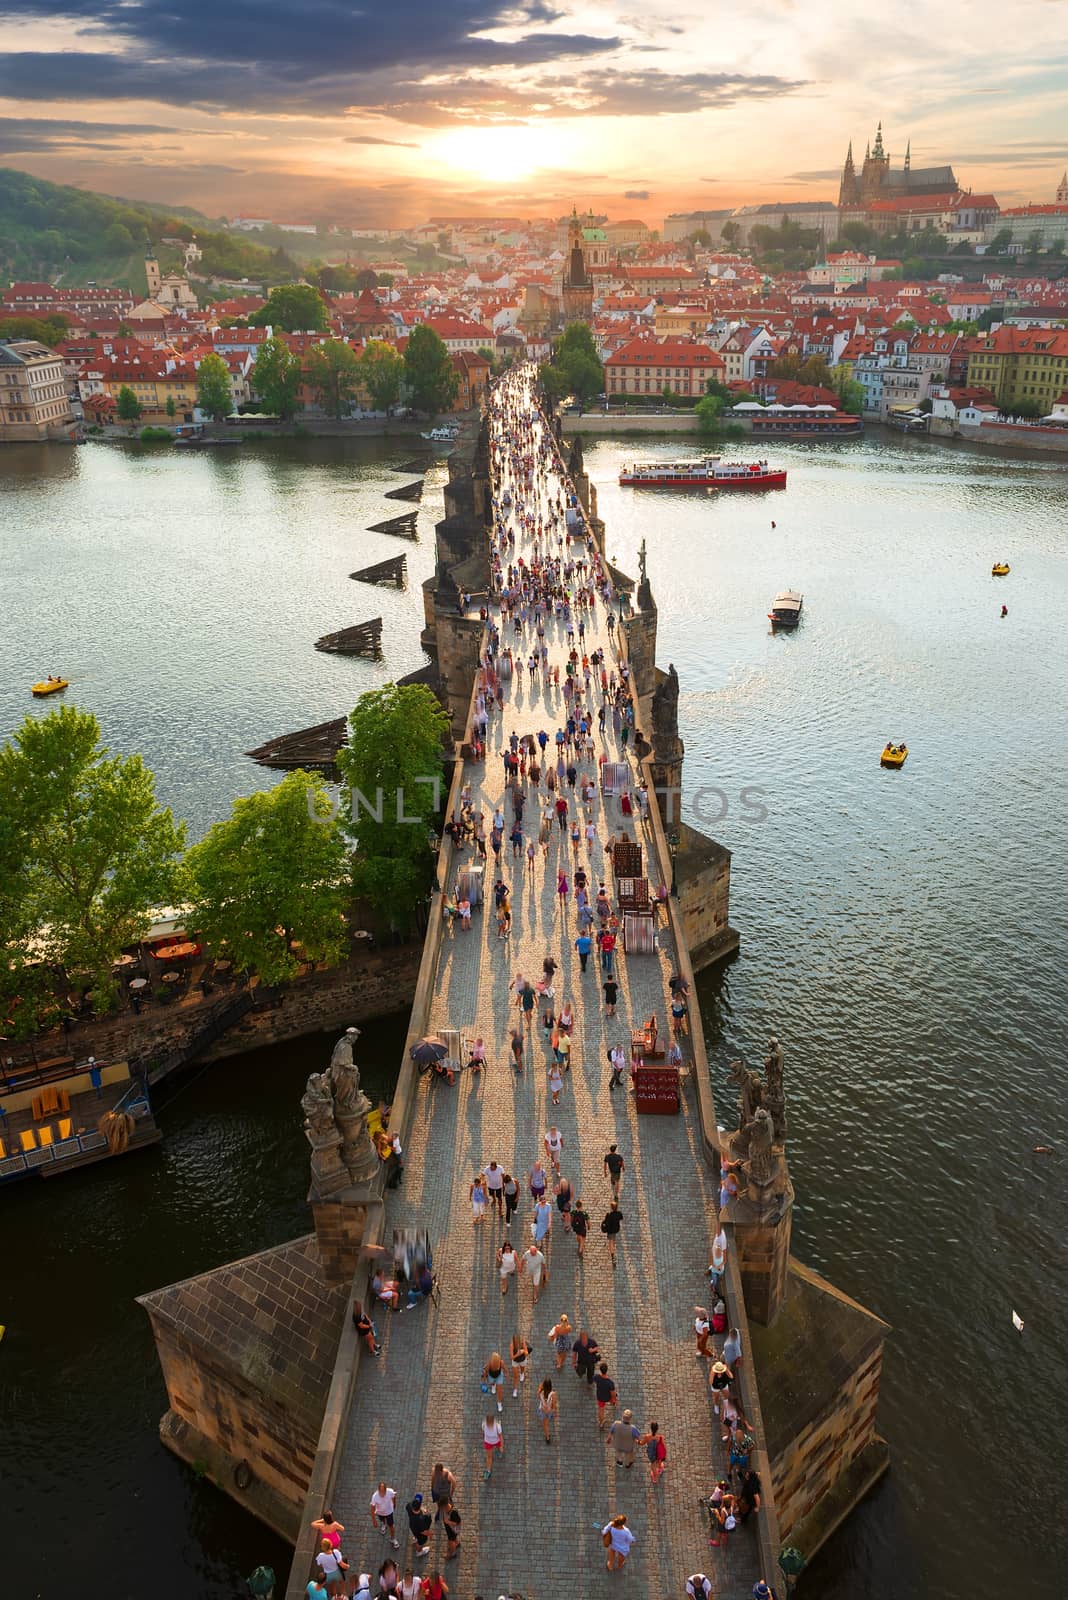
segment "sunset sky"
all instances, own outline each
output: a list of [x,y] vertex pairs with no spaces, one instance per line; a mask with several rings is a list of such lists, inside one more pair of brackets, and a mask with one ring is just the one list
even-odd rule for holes
[[911,137],[914,166],[951,161],[963,186],[995,193],[1003,204],[1050,199],[1067,162],[1068,4],[1063,0],[946,0],[940,7],[833,5],[824,0],[762,0],[726,7],[535,0],[368,0],[361,6],[338,0],[0,0],[0,163],[108,193],[288,221],[330,219],[357,225],[405,224],[435,212],[557,213],[574,202],[659,225],[668,211],[784,198],[835,199],[841,161],[851,136],[859,157],[880,116],[895,163]]

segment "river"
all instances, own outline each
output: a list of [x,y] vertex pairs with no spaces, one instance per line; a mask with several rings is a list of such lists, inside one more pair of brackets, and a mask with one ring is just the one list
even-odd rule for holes
[[[660,617],[659,662],[679,668],[687,808],[733,851],[732,920],[743,936],[740,958],[700,981],[702,1007],[721,1115],[730,1114],[724,1067],[738,1053],[755,1063],[773,1030],[786,1046],[796,1253],[892,1324],[880,1411],[894,1469],[822,1553],[804,1588],[817,1598],[1061,1593],[1068,1550],[1056,1483],[1068,1480],[1064,1162],[1068,1128],[1056,1042],[1067,1003],[1062,752],[1068,705],[1065,467],[875,434],[842,446],[783,444],[767,452],[791,472],[786,491],[752,496],[618,488],[623,459],[689,453],[685,445],[600,441],[585,451],[614,559],[633,573],[643,537]],[[241,754],[270,735],[342,713],[363,688],[419,665],[420,580],[430,572],[443,468],[431,469],[416,545],[363,531],[403,507],[382,497],[412,449],[400,442],[275,441],[254,449],[189,456],[91,445],[76,451],[9,446],[0,455],[0,735],[18,725],[34,678],[62,668],[116,750],[140,750],[193,836],[269,777]],[[7,1191],[0,1372],[7,1456],[20,1470],[3,1512],[21,1530],[48,1515],[39,1541],[15,1567],[12,1594],[61,1594],[56,1558],[92,1592],[143,1594],[148,1571],[158,1600],[226,1600],[260,1558],[286,1566],[275,1540],[163,1452],[154,1433],[164,1394],[136,1294],[293,1235],[307,1225],[296,1096],[322,1041],[212,1067],[161,1110],[162,1149],[55,1183]],[[342,661],[311,649],[319,634],[383,613],[386,662]],[[347,572],[406,549],[407,593],[354,586]],[[773,593],[790,586],[805,594],[797,635],[771,637],[766,616]],[[887,737],[910,746],[903,771],[883,772],[877,758]],[[377,1055],[395,1061],[404,1025],[385,1023]],[[1004,557],[1011,577],[991,580],[991,562]]]

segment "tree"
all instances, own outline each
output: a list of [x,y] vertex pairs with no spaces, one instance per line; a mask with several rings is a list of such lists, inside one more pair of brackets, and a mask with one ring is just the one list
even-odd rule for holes
[[298,393],[302,379],[301,363],[283,339],[273,335],[262,344],[253,369],[252,386],[266,410],[285,421],[290,419],[295,412]]
[[172,419],[176,416],[177,409],[173,396],[168,396],[165,407],[165,411],[167,416]]
[[999,255],[1007,253],[1012,243],[1013,237],[1011,228],[1005,227],[997,231],[990,243],[988,253]]
[[185,831],[156,801],[154,778],[138,756],[112,756],[100,743],[100,728],[94,715],[65,705],[41,720],[30,716],[0,752],[0,793],[4,794],[5,844],[0,855],[17,853],[21,863],[17,926],[34,931],[36,952],[68,970],[105,977],[124,946],[143,935],[151,924],[149,907],[174,900]]
[[799,381],[804,384],[821,387],[830,386],[830,371],[825,357],[819,354],[813,354],[805,359],[799,368],[797,375]]
[[833,369],[831,376],[831,385],[838,398],[840,407],[843,412],[857,416],[864,410],[865,393],[862,385],[846,375],[846,369]]
[[329,325],[328,309],[318,289],[306,284],[285,284],[271,288],[266,304],[248,318],[250,326],[270,326],[290,332],[307,331],[325,331]]
[[342,340],[330,339],[309,348],[305,360],[305,368],[308,381],[316,390],[323,408],[331,413],[336,421],[341,419],[357,386],[359,373],[357,357],[351,347]]
[[431,415],[450,410],[456,399],[459,387],[458,375],[452,365],[448,350],[436,332],[425,324],[416,324],[409,336],[404,357],[406,380],[414,408]]
[[719,379],[711,377],[706,380],[705,391],[707,395],[714,396],[725,402],[729,402],[732,398],[730,389]]
[[573,322],[566,327],[558,342],[549,369],[542,368],[544,384],[546,370],[553,373],[545,387],[551,398],[559,399],[568,394],[573,394],[582,402],[588,401],[604,391],[604,372],[590,328],[585,322]]
[[221,356],[211,353],[203,358],[197,371],[197,406],[215,421],[220,421],[231,413],[233,406],[233,397],[229,369]]
[[359,359],[359,383],[366,391],[370,399],[372,409],[388,412],[398,401],[405,369],[403,360],[393,346],[380,340],[369,340]]
[[217,949],[225,940],[227,953],[239,971],[256,971],[265,983],[276,984],[296,976],[300,963],[290,947],[294,940],[302,946],[303,959],[335,965],[343,959],[348,945],[344,915],[348,901],[349,851],[335,809],[320,777],[297,769],[274,788],[234,800],[230,818],[217,823],[186,855],[188,884],[196,929]]
[[378,276],[372,268],[363,268],[355,275],[355,287],[358,292],[367,289],[373,290],[379,286]]
[[432,692],[424,686],[388,684],[363,694],[349,717],[349,739],[336,758],[342,776],[345,825],[355,846],[352,888],[396,927],[407,927],[422,903],[432,878],[433,857],[428,846],[428,833],[442,803],[437,791],[442,769],[442,746],[449,720]]
[[143,409],[141,403],[132,389],[126,385],[122,385],[119,390],[117,401],[117,412],[119,419],[133,426],[141,418]]
[[720,419],[724,402],[719,396],[707,394],[696,403],[695,412],[701,433],[710,436],[718,433],[720,428]]
[[768,377],[791,380],[796,379],[801,366],[801,358],[797,355],[785,355],[778,358],[770,364],[767,370]]

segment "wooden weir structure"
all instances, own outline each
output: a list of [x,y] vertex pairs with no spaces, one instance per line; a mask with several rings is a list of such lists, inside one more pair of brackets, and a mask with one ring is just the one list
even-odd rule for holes
[[322,652],[361,656],[380,660],[382,653],[381,641],[383,622],[382,617],[376,617],[365,622],[324,635],[315,644],[315,648]]

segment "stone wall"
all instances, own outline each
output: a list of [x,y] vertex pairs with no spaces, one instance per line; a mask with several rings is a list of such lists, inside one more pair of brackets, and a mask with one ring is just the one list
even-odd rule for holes
[[677,864],[680,908],[692,965],[697,972],[739,949],[739,933],[729,924],[729,906],[731,853],[726,848],[691,826],[683,824],[679,828],[680,848]]

